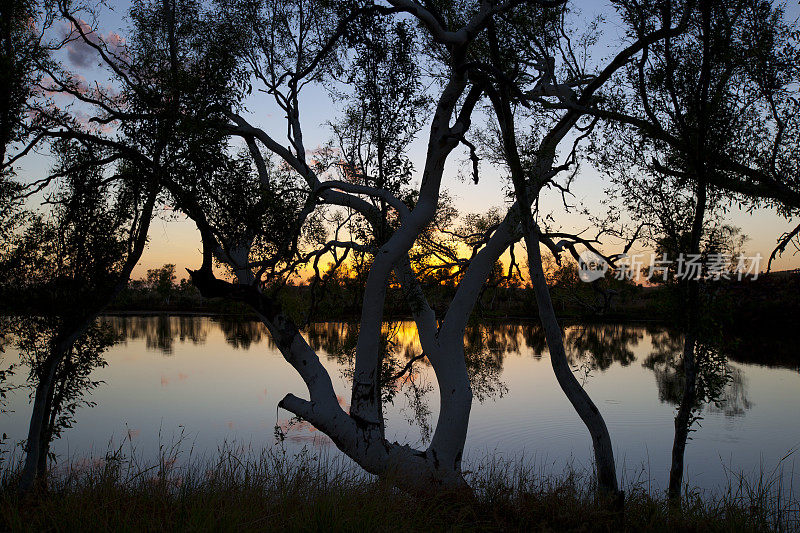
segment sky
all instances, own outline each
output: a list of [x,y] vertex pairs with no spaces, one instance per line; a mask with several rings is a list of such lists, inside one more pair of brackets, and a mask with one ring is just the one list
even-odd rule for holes
[[[148,269],[171,263],[176,264],[179,277],[185,277],[185,268],[197,268],[200,263],[200,237],[192,223],[180,216],[176,218],[172,213],[164,213],[152,225],[148,247],[133,274],[134,278],[143,277]],[[469,162],[464,152],[454,152],[447,163],[444,185],[461,213],[479,213],[505,204],[504,181],[501,171],[482,163],[479,184],[462,177],[469,174]],[[761,254],[765,259],[772,251],[779,236],[795,226],[797,221],[788,221],[769,211],[749,213],[734,209],[725,219],[740,228],[749,238],[745,246],[748,255]],[[330,131],[324,124],[337,118],[336,107],[324,89],[309,86],[301,98],[301,119],[307,149],[322,146],[330,139]],[[584,162],[572,187],[575,196],[573,204],[586,206],[591,212],[602,213],[605,208],[601,204],[607,183],[596,169]],[[285,138],[282,117],[269,96],[255,92],[246,103],[246,115],[251,122],[261,127],[278,139]],[[605,15],[604,33],[598,46],[611,56],[619,45],[614,38],[620,28],[605,1],[585,1],[576,3],[587,20],[598,14]],[[124,38],[126,24],[124,16],[129,6],[128,2],[115,2],[101,11],[98,21],[99,32],[107,42]],[[564,213],[559,195],[545,196],[541,206],[543,213],[552,212],[558,224],[565,229],[577,231],[593,227],[586,219],[576,213]],[[66,55],[66,60],[76,71],[86,73],[87,78],[97,74],[90,50],[73,47]],[[24,162],[19,175],[32,179],[45,173],[51,163],[46,155],[30,156]],[[417,171],[423,166],[427,132],[424,128],[411,147],[411,157]],[[774,263],[773,271],[800,267],[800,256],[788,252]],[[788,17],[795,18],[800,12],[797,1],[787,4]],[[620,250],[621,243],[607,242],[604,250],[610,253]],[[630,253],[650,253],[642,246],[634,246]]]

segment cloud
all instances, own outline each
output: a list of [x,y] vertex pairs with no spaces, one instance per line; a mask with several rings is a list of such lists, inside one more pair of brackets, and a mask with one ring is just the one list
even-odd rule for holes
[[[92,47],[86,41],[101,47],[122,58],[126,57],[126,43],[125,38],[110,30],[107,35],[103,36],[82,19],[77,19],[77,25],[71,23],[65,31],[65,38],[72,39],[67,46],[67,57],[72,65],[79,68],[89,68],[99,57],[97,50]],[[85,36],[85,40],[81,33],[81,31]]]

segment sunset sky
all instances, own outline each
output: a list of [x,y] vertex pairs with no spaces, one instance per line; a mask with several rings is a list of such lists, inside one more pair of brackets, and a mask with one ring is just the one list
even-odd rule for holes
[[[175,263],[180,277],[185,276],[185,268],[197,268],[200,262],[200,237],[191,222],[168,212],[155,221],[151,229],[149,246],[133,274],[134,278],[143,276],[147,270],[168,263]],[[484,212],[492,207],[505,205],[504,181],[499,170],[485,163],[481,167],[480,183],[476,184],[462,177],[470,172],[465,152],[455,152],[448,162],[444,185],[462,214]],[[749,213],[734,208],[727,216],[727,220],[749,237],[745,249],[748,255],[760,254],[764,257],[762,269],[766,267],[766,261],[781,234],[792,229],[797,221],[788,221],[767,210]],[[301,99],[301,117],[307,149],[312,150],[330,140],[330,131],[324,124],[337,118],[337,111],[326,91],[317,87],[309,87]],[[584,163],[572,188],[575,195],[572,204],[586,207],[593,213],[602,213],[604,209],[601,203],[607,183],[589,163]],[[278,139],[284,138],[285,127],[281,116],[266,94],[255,92],[248,102],[246,116]],[[129,3],[116,1],[112,10],[104,8],[98,22],[99,33],[108,41],[125,37],[127,24],[124,19]],[[580,231],[589,228],[588,234],[592,234],[592,225],[583,216],[563,211],[560,195],[550,194],[541,204],[543,213],[552,213],[557,223],[565,230]],[[604,14],[608,20],[603,26],[605,34],[599,46],[606,49],[603,55],[612,56],[618,46],[613,35],[619,28],[605,2],[580,2],[584,17],[590,18],[597,14]],[[93,75],[102,76],[88,50],[73,46],[64,56],[66,63],[91,81]],[[45,154],[30,156],[22,164],[18,175],[31,181],[46,172],[51,163]],[[423,163],[427,132],[424,128],[410,150],[418,173]],[[774,271],[800,267],[800,255],[792,255],[791,249],[773,264]],[[604,250],[610,253],[622,250],[619,242],[604,242]],[[787,6],[788,17],[795,18],[800,12],[797,2]],[[631,253],[650,253],[641,245],[632,249]],[[481,127],[486,121],[480,118],[475,126]]]

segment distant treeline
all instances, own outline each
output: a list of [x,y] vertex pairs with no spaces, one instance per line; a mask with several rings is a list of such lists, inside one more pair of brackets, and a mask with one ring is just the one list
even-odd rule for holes
[[[774,338],[774,342],[787,342],[786,328],[800,325],[800,272],[788,271],[762,275],[756,279],[710,281],[704,284],[707,300],[711,306],[707,312],[721,328],[737,337],[761,337]],[[591,283],[581,282],[573,265],[568,265],[553,272],[549,280],[555,308],[560,318],[570,320],[599,320],[657,322],[680,327],[681,319],[678,300],[680,288],[676,285],[643,286],[610,278]],[[184,312],[222,314],[248,314],[246,308],[235,303],[203,298],[188,279],[176,280],[174,264],[148,271],[147,277],[132,281],[111,306],[111,312]],[[338,277],[325,283],[311,283],[268,288],[298,320],[344,320],[358,318],[361,309],[363,294],[363,280]],[[485,288],[473,313],[475,319],[528,319],[538,317],[532,289],[520,283],[500,282]],[[443,313],[454,292],[456,281],[429,285],[431,306],[439,313]],[[408,310],[399,288],[391,286],[387,294],[387,315],[394,318],[409,316]]]
[[[711,281],[704,284],[709,307],[705,313],[719,330],[733,358],[740,354],[742,359],[752,362],[754,358],[767,364],[786,364],[800,359],[793,336],[786,333],[800,328],[800,271],[763,274],[757,279]],[[554,270],[549,279],[555,308],[559,318],[566,322],[581,321],[652,322],[680,328],[682,319],[679,304],[680,288],[676,285],[643,286],[610,278],[591,283],[580,282],[573,264]],[[250,316],[251,310],[235,302],[204,298],[188,279],[177,280],[174,265],[148,270],[146,277],[131,281],[109,308],[110,313],[187,313]],[[339,276],[326,282],[268,287],[299,322],[334,320],[358,320],[363,300],[363,280]],[[500,281],[485,288],[473,312],[473,320],[511,319],[516,320],[538,319],[533,290],[519,282]],[[426,286],[431,304],[438,315],[442,315],[455,290],[456,280]],[[404,318],[410,315],[398,286],[388,288],[386,303],[387,318]],[[46,309],[36,309],[36,304],[9,295],[2,303],[4,313],[33,312],[48,313]]]

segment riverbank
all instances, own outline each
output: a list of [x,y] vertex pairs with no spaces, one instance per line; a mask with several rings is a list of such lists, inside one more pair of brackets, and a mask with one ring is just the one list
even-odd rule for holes
[[175,458],[164,457],[156,464],[143,467],[114,456],[57,470],[58,479],[50,479],[50,489],[20,499],[13,490],[15,475],[5,470],[0,489],[0,530],[23,531],[62,530],[237,530],[418,531],[445,530],[524,531],[793,531],[800,527],[797,503],[775,492],[776,487],[764,479],[749,483],[743,480],[733,481],[721,495],[709,496],[688,489],[681,508],[672,508],[663,497],[649,493],[644,484],[627,486],[624,517],[610,511],[594,498],[589,475],[569,472],[557,477],[538,477],[534,469],[494,462],[474,466],[466,475],[475,492],[471,495],[438,493],[426,498],[412,497],[349,466],[304,455],[291,458],[269,452],[254,459],[223,452],[211,465],[198,462],[179,467]]

